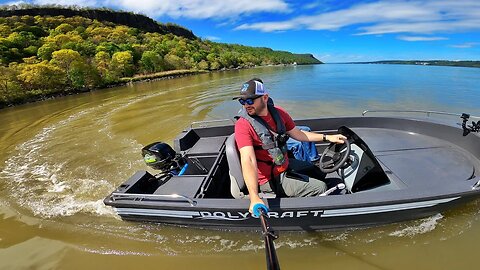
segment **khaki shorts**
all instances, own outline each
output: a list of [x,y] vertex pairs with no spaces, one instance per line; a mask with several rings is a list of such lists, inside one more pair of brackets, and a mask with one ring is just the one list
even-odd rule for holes
[[325,179],[325,173],[321,172],[318,167],[308,162],[294,159],[289,159],[289,166],[286,172],[272,179],[268,182],[260,186],[260,191],[268,193],[274,193],[281,197],[283,196],[292,197],[299,197],[316,196],[321,194],[327,190],[327,186],[323,180]]

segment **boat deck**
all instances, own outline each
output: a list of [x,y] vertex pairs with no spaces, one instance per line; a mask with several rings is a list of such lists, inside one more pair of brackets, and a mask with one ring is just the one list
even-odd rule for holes
[[437,182],[440,185],[445,182],[454,181],[464,181],[472,178],[475,174],[475,169],[480,164],[474,164],[474,159],[470,154],[459,147],[447,141],[427,135],[400,130],[376,128],[353,128],[352,130],[367,144],[372,151],[379,162],[386,167],[388,171],[393,172],[404,185],[411,187],[427,188],[432,186],[431,181]]
[[[398,129],[371,127],[357,127],[351,128],[368,146],[390,179],[390,183],[375,188],[376,191],[410,188],[418,189],[431,188],[433,180],[434,185],[440,185],[454,181],[465,181],[473,178],[480,169],[477,159],[460,147],[446,140],[432,136]],[[182,193],[197,197],[209,186],[212,165],[224,154],[224,146],[227,136],[199,137],[184,153],[190,162],[187,174],[192,180],[188,193],[180,186]],[[154,194],[169,194],[180,191],[175,179],[158,190]],[[320,154],[328,144],[321,143],[317,145]],[[316,130],[321,133],[331,133],[337,131],[327,130]],[[327,177],[338,177],[335,172]]]

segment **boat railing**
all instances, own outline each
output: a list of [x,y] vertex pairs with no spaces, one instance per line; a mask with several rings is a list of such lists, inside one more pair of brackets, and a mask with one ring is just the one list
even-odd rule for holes
[[[362,112],[362,116],[364,116],[368,113],[423,113],[427,115],[428,118],[431,114],[441,115],[445,115],[462,117],[463,114],[446,112],[440,111],[419,110],[418,110],[366,110]],[[474,116],[470,115],[471,118],[479,118],[480,120],[480,116]]]
[[192,122],[190,126],[191,129],[194,129],[195,127],[200,128],[206,128],[214,126],[219,126],[222,124],[233,124],[235,123],[233,119],[218,119],[220,120],[216,120],[198,121]]
[[179,194],[171,194],[167,195],[157,194],[145,194],[123,193],[112,193],[111,197],[112,201],[124,200],[139,201],[147,200],[154,201],[163,201],[182,202],[186,202],[190,204],[191,206],[195,206],[197,203],[195,200],[187,196]]

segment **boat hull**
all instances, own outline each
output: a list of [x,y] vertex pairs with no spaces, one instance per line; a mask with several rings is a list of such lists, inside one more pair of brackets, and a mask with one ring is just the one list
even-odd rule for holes
[[[369,227],[409,220],[419,219],[435,215],[464,204],[478,197],[478,191],[467,194],[432,198],[427,200],[403,201],[396,203],[370,203],[359,205],[350,204],[341,206],[325,206],[321,202],[318,207],[306,206],[284,209],[271,206],[268,215],[270,224],[275,230],[290,231],[311,231],[347,228]],[[219,207],[191,205],[174,207],[151,206],[147,208],[143,204],[124,206],[117,205],[115,209],[121,218],[125,220],[139,222],[151,222],[204,229],[227,230],[259,230],[259,221],[247,211],[248,204],[242,204],[236,207]],[[268,199],[268,205],[278,205],[280,199]],[[221,201],[214,204],[221,205]],[[315,204],[313,200],[310,204]]]
[[[476,132],[465,136],[459,126],[421,119],[378,117],[346,117],[299,120],[295,124],[309,126],[312,130],[323,133],[346,131],[360,157],[355,173],[342,179],[348,186],[348,194],[300,198],[264,198],[265,203],[269,208],[269,223],[275,230],[304,231],[372,226],[428,217],[475,199],[480,195],[480,179],[477,175],[480,170],[480,137]],[[115,208],[122,219],[132,221],[151,222],[208,229],[231,230],[259,230],[259,221],[248,213],[249,198],[234,199],[231,190],[230,164],[226,157],[227,138],[233,133],[233,125],[217,127],[205,127],[186,130],[175,139],[175,151],[184,153],[189,165],[185,175],[172,177],[167,181],[161,183],[146,171],[138,172],[105,199],[104,203]],[[327,146],[319,144],[319,152]]]

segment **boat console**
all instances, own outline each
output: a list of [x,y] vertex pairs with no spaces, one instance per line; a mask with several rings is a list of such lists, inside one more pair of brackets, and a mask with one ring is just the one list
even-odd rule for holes
[[[384,171],[372,152],[365,142],[352,130],[346,126],[342,126],[337,131],[348,138],[348,148],[349,153],[344,163],[339,169],[335,171],[346,186],[347,193],[353,193],[365,191],[384,186],[383,190],[392,182],[391,180]],[[324,152],[329,152],[325,150]]]

